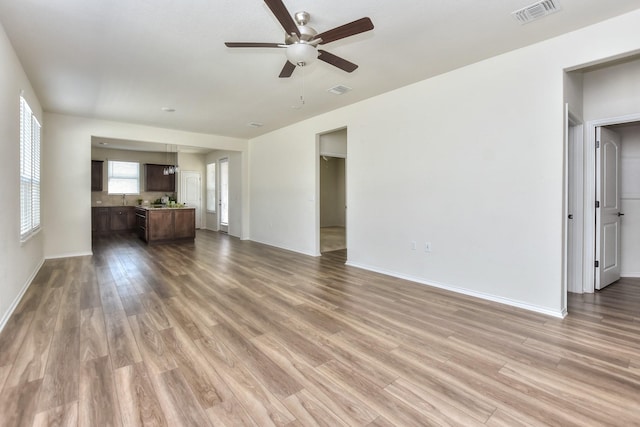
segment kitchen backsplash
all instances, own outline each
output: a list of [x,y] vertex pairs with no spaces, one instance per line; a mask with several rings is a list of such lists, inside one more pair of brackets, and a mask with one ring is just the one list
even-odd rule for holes
[[168,196],[175,199],[177,193],[153,192],[143,192],[138,195],[125,195],[123,204],[123,194],[109,194],[106,192],[91,192],[92,206],[115,206],[128,205],[133,206],[138,205],[138,200],[142,198],[143,204],[153,204],[154,201],[164,196]]

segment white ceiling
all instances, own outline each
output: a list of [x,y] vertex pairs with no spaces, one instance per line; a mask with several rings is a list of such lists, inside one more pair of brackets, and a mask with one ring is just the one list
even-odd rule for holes
[[[639,8],[639,0],[559,0],[562,11],[523,26],[510,15],[512,11],[531,4],[533,0],[283,0],[291,14],[301,10],[311,13],[311,26],[321,32],[365,16],[370,17],[375,26],[374,30],[325,45],[324,49],[359,65],[351,75],[320,61],[295,71],[292,78],[279,80],[278,75],[286,60],[283,49],[230,49],[223,46],[225,41],[282,42],[285,32],[264,2],[258,0],[0,0],[0,19],[46,111],[244,138],[250,138],[301,120],[471,63],[588,25]],[[339,97],[326,91],[339,83],[354,89]],[[248,126],[249,122],[265,123],[260,129]],[[176,108],[174,113],[161,112],[161,107]],[[303,92],[305,103],[301,108],[300,97]]]

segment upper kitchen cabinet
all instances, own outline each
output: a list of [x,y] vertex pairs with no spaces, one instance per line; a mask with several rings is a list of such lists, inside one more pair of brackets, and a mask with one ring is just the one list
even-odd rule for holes
[[145,164],[145,190],[148,191],[175,192],[175,174],[164,175],[164,169],[169,166],[165,165],[155,164]]
[[103,191],[103,161],[95,160],[91,160],[91,191]]

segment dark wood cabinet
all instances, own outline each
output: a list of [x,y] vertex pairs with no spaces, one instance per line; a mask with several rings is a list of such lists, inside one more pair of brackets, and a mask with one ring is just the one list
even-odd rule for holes
[[150,211],[148,222],[149,226],[149,241],[169,240],[172,239],[174,234],[173,211],[167,210]]
[[91,160],[91,191],[103,191],[103,166],[104,162],[97,160]]
[[150,244],[166,242],[193,240],[195,237],[195,209],[191,208],[183,209],[150,209],[138,208],[136,211],[137,224],[136,225],[137,232],[140,238]]
[[134,229],[135,213],[135,209],[132,207],[123,206],[123,207],[110,207],[110,230],[114,232],[127,231],[131,231]]
[[195,239],[195,209],[188,209],[186,210],[178,210],[174,211],[174,239]]
[[99,207],[93,207],[92,210],[92,232],[100,234],[108,233],[110,230],[110,208],[106,207],[103,208]]
[[92,207],[92,232],[96,234],[104,234],[122,232],[130,232],[135,231],[136,223],[135,208],[130,206],[114,206],[110,207]]
[[175,192],[175,182],[176,174],[164,175],[164,169],[169,165],[151,164],[144,164],[145,174],[145,187],[146,191]]

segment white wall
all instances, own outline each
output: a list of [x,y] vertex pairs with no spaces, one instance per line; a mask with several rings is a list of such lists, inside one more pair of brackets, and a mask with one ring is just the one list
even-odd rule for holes
[[[251,239],[311,254],[315,253],[316,134],[347,126],[349,138],[349,162],[347,181],[348,263],[355,265],[559,316],[566,308],[563,299],[563,200],[564,150],[563,91],[565,69],[639,49],[640,10],[530,47],[517,50],[332,112],[271,133],[250,141],[250,161]],[[427,240],[432,246],[432,253],[411,249],[410,241],[418,241],[420,249]]]
[[323,155],[335,157],[347,157],[347,128],[338,130],[323,134],[319,136],[319,145],[320,155]]
[[309,121],[276,131],[256,139],[250,145],[249,151],[250,177],[250,197],[251,205],[250,216],[251,240],[311,255],[317,255],[315,231],[317,227],[316,216],[316,169],[317,159],[316,138],[317,128],[307,127]]
[[[43,204],[48,207],[43,216],[45,254],[47,258],[70,256],[91,253],[91,220],[90,209],[91,203],[90,182],[91,136],[109,138],[133,140],[219,149],[232,149],[242,151],[247,150],[247,142],[239,139],[160,128],[46,113],[45,118],[47,126],[42,129],[46,143],[43,153],[44,162],[43,187]],[[247,198],[248,191],[243,186],[241,198]],[[246,175],[246,166],[239,172]]]
[[[23,95],[41,124],[46,127],[43,117],[41,106],[5,33],[3,28],[0,24],[0,62],[2,70],[0,74],[0,152],[0,192],[3,206],[0,224],[0,293],[0,329],[1,331],[22,294],[31,281],[44,259],[43,246],[43,232],[38,233],[23,244],[20,243],[20,197],[19,168],[20,151],[19,147],[20,135],[20,95],[23,90]],[[42,209],[45,213],[48,207],[43,203]],[[44,146],[47,141],[43,138],[41,142]]]
[[585,72],[583,77],[584,93],[584,120],[588,121],[619,117],[631,114],[640,113],[640,60],[637,60],[600,68],[593,71]]
[[583,72],[575,71],[564,74],[564,83],[565,99],[569,104],[570,112],[581,121],[584,115],[583,108]]

